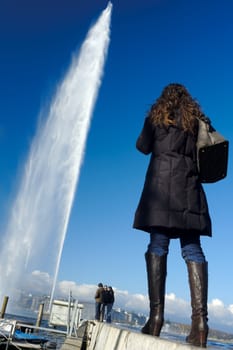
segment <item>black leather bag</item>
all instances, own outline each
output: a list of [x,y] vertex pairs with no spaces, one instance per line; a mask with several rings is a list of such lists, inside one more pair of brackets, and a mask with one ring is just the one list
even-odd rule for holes
[[227,174],[228,161],[228,157],[229,141],[227,140],[213,128],[209,122],[198,118],[199,126],[197,142],[197,165],[199,174],[199,178],[202,183],[213,183],[221,180],[225,178]]

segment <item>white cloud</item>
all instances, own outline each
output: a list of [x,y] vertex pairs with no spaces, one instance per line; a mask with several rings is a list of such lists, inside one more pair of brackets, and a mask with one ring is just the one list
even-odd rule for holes
[[224,304],[221,300],[217,299],[213,299],[210,305],[214,307],[224,307]]
[[43,272],[38,270],[34,270],[32,273],[24,278],[20,286],[21,290],[27,290],[35,293],[44,294],[49,294],[51,291],[52,284],[52,280],[50,276],[47,272]]
[[34,270],[36,271],[33,271],[31,276],[36,278],[37,279],[43,280],[45,282],[50,283],[51,281],[50,282],[50,277],[48,273],[46,272],[42,272],[38,270]]
[[165,300],[165,313],[168,315],[179,315],[179,318],[188,318],[190,317],[191,309],[190,304],[186,301],[177,297],[174,293],[169,293],[171,294],[167,294]]
[[72,292],[72,296],[77,299],[81,301],[93,301],[94,303],[94,297],[97,286],[93,285],[87,285],[85,284],[79,285],[72,281],[60,281],[62,282],[58,282],[57,291],[57,293],[61,296],[65,298],[69,295],[70,291]]
[[233,304],[230,304],[228,307],[229,311],[233,314]]
[[225,306],[223,302],[219,299],[214,299],[209,303],[208,308],[209,314],[209,318],[214,320],[214,322],[219,324],[222,325],[233,327],[233,305]]
[[116,289],[115,291],[116,295],[116,305],[128,311],[143,312],[148,309],[148,297],[141,294],[130,294],[126,291],[121,291]]

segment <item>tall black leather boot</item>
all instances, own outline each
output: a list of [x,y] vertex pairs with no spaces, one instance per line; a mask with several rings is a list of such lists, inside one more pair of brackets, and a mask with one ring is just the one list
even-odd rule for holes
[[150,306],[150,312],[149,319],[143,328],[142,328],[141,332],[145,334],[149,334],[155,336],[159,336],[164,320],[164,307],[165,289],[165,285],[167,270],[167,255],[159,256],[153,253],[148,253],[148,251],[145,255],[146,263],[147,267],[148,287]]
[[186,341],[194,346],[198,346],[204,348],[206,347],[206,345],[208,334],[208,327],[207,320],[208,322],[207,313],[208,315],[207,307],[208,285],[208,262],[201,263],[197,263],[192,261],[188,261],[187,263],[189,279],[192,313],[192,322],[190,334],[187,336]]

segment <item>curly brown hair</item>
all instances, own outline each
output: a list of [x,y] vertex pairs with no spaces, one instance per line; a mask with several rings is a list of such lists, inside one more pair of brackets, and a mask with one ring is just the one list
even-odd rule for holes
[[152,106],[148,114],[153,124],[168,127],[172,125],[177,125],[178,115],[181,121],[182,128],[186,131],[193,133],[196,123],[196,118],[200,118],[202,119],[204,115],[198,102],[192,97],[188,91],[182,84],[173,83],[166,86],[163,90],[161,95]]

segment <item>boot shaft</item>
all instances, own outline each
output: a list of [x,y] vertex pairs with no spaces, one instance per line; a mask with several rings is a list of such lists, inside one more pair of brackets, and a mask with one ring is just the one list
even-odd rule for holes
[[147,269],[148,287],[148,291],[150,303],[150,305],[158,306],[159,305],[164,304],[165,290],[165,286],[167,271],[167,255],[159,256],[155,254],[146,252],[145,256]]
[[189,279],[192,313],[192,322],[190,334],[187,336],[186,341],[191,344],[197,346],[204,348],[206,347],[207,340],[208,334],[208,326],[207,322],[208,320],[207,316],[208,312],[207,308],[208,286],[208,266],[207,262],[203,263],[197,263],[192,261],[188,261],[187,263]]
[[164,309],[165,289],[165,285],[167,269],[167,255],[158,256],[153,253],[148,253],[148,251],[145,255],[147,269],[148,287],[148,291],[150,303],[150,315],[149,319],[146,324],[142,329],[142,333],[149,334],[155,336],[159,336],[164,320]]
[[187,263],[189,280],[190,290],[191,301],[192,313],[192,318],[196,316],[207,316],[207,309],[208,287],[208,262],[203,263],[199,263],[192,261],[188,261]]

